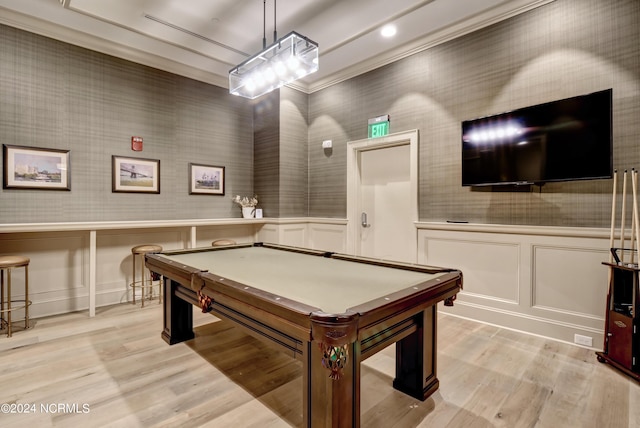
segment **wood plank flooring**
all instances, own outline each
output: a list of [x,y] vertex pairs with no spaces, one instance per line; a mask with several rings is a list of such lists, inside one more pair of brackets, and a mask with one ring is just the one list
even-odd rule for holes
[[[0,427],[279,427],[300,426],[302,422],[301,364],[245,335],[230,324],[194,310],[196,339],[169,347],[160,337],[162,307],[152,303],[142,308],[128,304],[99,308],[96,317],[90,318],[83,312],[35,320],[33,328],[23,331],[16,329],[12,338],[0,337],[0,403],[9,403],[9,409],[23,413],[6,413],[6,405],[0,412]],[[362,427],[445,427],[450,428],[527,427],[640,428],[640,384],[597,360],[593,351],[441,314],[438,329],[438,374],[440,389],[423,403],[391,388],[395,367],[393,346],[364,361],[362,371]]]

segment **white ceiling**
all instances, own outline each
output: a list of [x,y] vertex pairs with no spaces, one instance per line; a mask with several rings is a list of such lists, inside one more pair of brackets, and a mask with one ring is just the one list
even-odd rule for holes
[[[266,0],[266,14],[264,0],[0,0],[0,23],[6,24],[91,49],[224,87],[228,85],[227,73],[231,68],[262,49],[264,32],[267,46],[274,41],[274,20],[278,38],[294,30],[318,43],[320,51],[319,71],[292,85],[306,92],[312,92],[394,61],[408,55],[534,8],[554,0]],[[394,38],[386,39],[380,35],[380,28],[387,23],[394,23],[399,30]]]

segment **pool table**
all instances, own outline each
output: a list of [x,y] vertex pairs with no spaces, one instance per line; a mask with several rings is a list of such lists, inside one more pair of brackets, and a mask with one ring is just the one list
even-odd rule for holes
[[146,255],[146,265],[154,274],[163,276],[164,306],[164,328],[161,337],[171,345],[194,338],[192,305],[235,323],[250,334],[284,351],[303,364],[303,421],[309,427],[358,427],[360,420],[360,362],[391,344],[396,343],[396,372],[393,388],[423,401],[439,388],[436,372],[436,314],[438,301],[450,306],[462,286],[462,274],[459,270],[385,261],[341,254],[265,243],[169,251]]

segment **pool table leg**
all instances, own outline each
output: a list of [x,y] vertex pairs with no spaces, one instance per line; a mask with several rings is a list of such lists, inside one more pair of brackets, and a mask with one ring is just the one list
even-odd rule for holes
[[427,308],[416,316],[417,331],[396,343],[396,377],[393,382],[394,388],[420,400],[424,401],[439,388],[439,382],[436,376],[436,356],[437,352],[436,341],[436,335],[437,305]]
[[176,295],[176,289],[180,287],[178,283],[173,281],[165,276],[163,285],[165,298],[164,301],[163,327],[162,338],[171,345],[195,338],[193,330],[193,302],[186,301]]
[[355,342],[349,344],[349,360],[342,370],[340,379],[334,380],[329,377],[330,373],[322,364],[322,353],[317,342],[307,342],[306,356],[303,366],[303,418],[307,427],[316,428],[342,427],[351,428],[360,426],[360,381],[359,346]]

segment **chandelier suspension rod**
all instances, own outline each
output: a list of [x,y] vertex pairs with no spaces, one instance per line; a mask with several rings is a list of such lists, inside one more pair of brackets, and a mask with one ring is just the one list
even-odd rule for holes
[[263,51],[266,47],[266,0],[263,0]]
[[318,44],[294,31],[279,39],[277,31],[277,0],[273,0],[274,4],[273,20],[274,24],[273,33],[274,41],[270,46],[266,46],[266,0],[263,0],[263,50],[245,60],[229,71],[229,90],[231,94],[253,99],[290,83],[318,70]]
[[274,0],[274,27],[273,38],[273,42],[274,44],[277,40],[276,20],[276,6],[277,0]]
[[[266,0],[263,0],[263,49],[265,49],[267,45],[266,44]],[[273,38],[273,42],[274,44],[277,40],[277,32],[276,25],[277,19],[276,14],[277,0],[274,0],[274,25]]]

